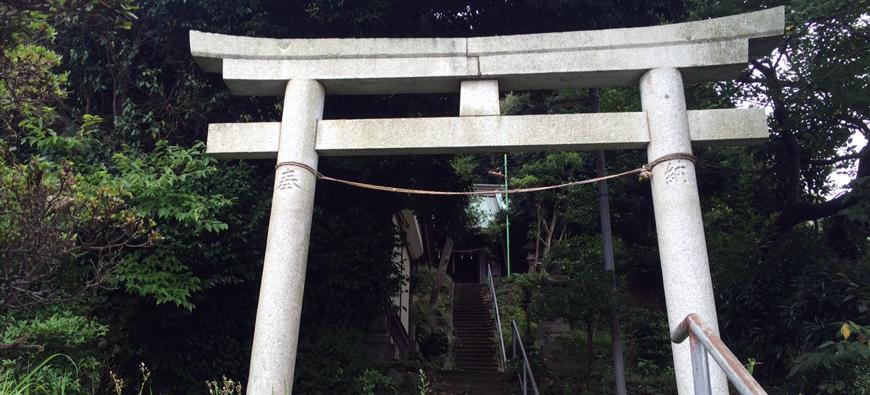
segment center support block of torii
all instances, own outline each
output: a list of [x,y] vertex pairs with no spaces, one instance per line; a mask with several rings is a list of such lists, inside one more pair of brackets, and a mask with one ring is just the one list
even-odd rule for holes
[[300,162],[316,170],[318,161],[315,145],[317,121],[322,119],[325,91],[318,81],[300,79],[288,81],[285,91],[272,203],[255,326],[248,382],[247,394],[291,394],[292,390],[302,306],[305,276],[313,211],[316,178],[313,174],[300,168],[281,163],[291,161]]
[[[659,251],[669,326],[671,332],[689,313],[696,313],[719,336],[719,331],[697,184],[695,166],[690,160],[675,159],[661,163],[652,169],[651,186]],[[641,104],[648,121],[650,137],[647,153],[650,162],[668,154],[692,152],[682,76],[679,70],[672,68],[649,69],[640,79]],[[680,344],[672,344],[675,370],[679,394],[694,394],[691,356],[688,341]],[[712,394],[728,394],[728,387],[726,378],[715,361],[709,360]]]

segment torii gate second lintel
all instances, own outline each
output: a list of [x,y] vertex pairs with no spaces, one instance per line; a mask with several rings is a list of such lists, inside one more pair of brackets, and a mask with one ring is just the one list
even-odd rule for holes
[[[718,81],[736,78],[750,57],[768,53],[784,29],[784,7],[722,18],[654,27],[475,38],[353,39],[268,39],[190,32],[192,55],[206,71],[221,72],[232,93],[248,95],[285,95],[281,123],[210,124],[207,151],[220,158],[277,158],[277,166],[249,375],[247,394],[289,393],[292,389],[315,187],[314,175],[280,163],[299,162],[316,169],[319,155],[372,155],[545,150],[574,150],[646,148],[649,161],[674,153],[690,153],[693,145],[729,145],[762,142],[768,137],[766,117],[762,109],[739,109],[686,111],[683,81]],[[694,165],[690,160],[674,159],[652,169],[651,185],[669,324],[672,331],[689,313],[695,313],[719,335]],[[499,90],[624,86],[639,84],[643,112],[627,113],[503,116],[498,113]],[[329,94],[435,93],[460,91],[460,117],[374,120],[322,120],[324,98]],[[679,393],[693,394],[692,365],[687,343],[672,344]],[[710,380],[714,394],[729,393],[724,373],[714,367]]]

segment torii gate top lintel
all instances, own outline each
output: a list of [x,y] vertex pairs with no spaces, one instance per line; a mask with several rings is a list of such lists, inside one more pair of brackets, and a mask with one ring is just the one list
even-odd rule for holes
[[464,38],[359,38],[337,39],[279,39],[236,36],[190,31],[191,52],[199,65],[206,71],[222,74],[227,85],[235,95],[283,95],[286,81],[293,79],[317,79],[325,88],[327,94],[380,94],[457,92],[460,81],[474,79],[497,79],[501,90],[530,90],[581,87],[636,86],[641,75],[647,70],[657,68],[678,68],[687,82],[718,81],[736,78],[744,68],[748,57],[766,54],[772,49],[784,29],[784,6],[770,9],[720,18],[659,26],[586,31]]

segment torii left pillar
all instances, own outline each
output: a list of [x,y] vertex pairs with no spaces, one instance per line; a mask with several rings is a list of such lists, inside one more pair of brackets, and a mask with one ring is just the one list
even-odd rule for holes
[[256,318],[248,383],[247,394],[288,394],[292,393],[307,260],[314,203],[316,177],[309,172],[287,164],[285,162],[299,162],[316,169],[319,160],[315,148],[317,121],[322,118],[325,94],[323,86],[315,80],[291,80],[286,84],[270,218]]

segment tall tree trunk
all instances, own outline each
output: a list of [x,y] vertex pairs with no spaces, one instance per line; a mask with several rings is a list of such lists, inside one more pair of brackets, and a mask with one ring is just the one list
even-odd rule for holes
[[430,297],[429,304],[430,307],[434,307],[437,303],[440,289],[443,279],[446,274],[446,270],[452,253],[453,243],[453,239],[448,237],[441,251],[441,255],[438,268]]
[[[829,217],[835,215],[844,209],[851,207],[858,203],[859,199],[854,198],[851,192],[839,196],[833,199],[819,203],[801,203],[785,208],[777,219],[776,224],[781,231],[787,231],[792,227],[802,222],[812,220]],[[863,147],[859,154],[859,161],[856,179],[863,177],[870,176],[870,145]]]
[[584,380],[585,381],[586,393],[590,393],[590,389],[592,382],[593,353],[594,345],[593,339],[594,331],[594,325],[592,321],[586,321],[586,358]]
[[549,255],[554,234],[558,218],[558,203],[554,203],[553,208],[552,216],[548,224],[545,225],[547,235],[544,243],[544,247],[543,258],[546,259]]
[[[540,258],[541,228],[542,214],[542,209],[541,204],[539,201],[536,206],[536,227],[535,248],[534,263],[535,265],[539,262]],[[529,272],[531,272],[532,268],[529,268]]]

